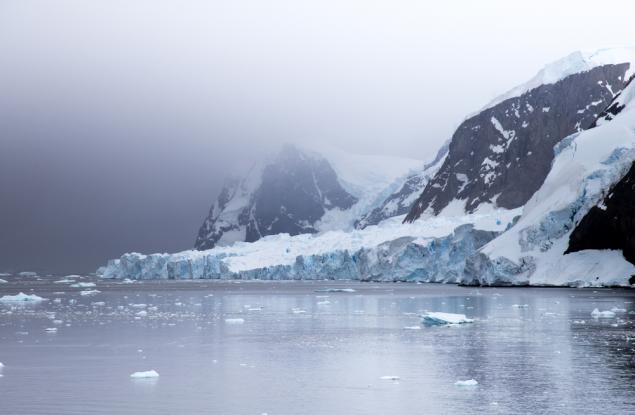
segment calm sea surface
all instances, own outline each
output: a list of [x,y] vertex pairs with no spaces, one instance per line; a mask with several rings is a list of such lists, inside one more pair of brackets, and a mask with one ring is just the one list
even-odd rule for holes
[[[0,304],[0,360],[3,364],[0,380],[0,414],[136,414],[243,414],[247,415],[370,414],[635,414],[635,292],[626,290],[494,288],[465,288],[449,285],[381,284],[337,282],[152,282],[125,284],[84,278],[78,281],[96,282],[99,293],[81,296],[82,289],[48,278],[8,277],[9,283],[0,284],[0,296],[22,291],[49,299],[37,304]],[[427,310],[467,314],[477,322],[456,327],[421,327],[418,315]],[[619,309],[615,318],[591,319],[592,309]],[[161,377],[153,379],[130,379],[132,372],[156,370]],[[477,379],[476,387],[454,386],[457,380]],[[328,288],[352,288],[356,292],[316,292]]]

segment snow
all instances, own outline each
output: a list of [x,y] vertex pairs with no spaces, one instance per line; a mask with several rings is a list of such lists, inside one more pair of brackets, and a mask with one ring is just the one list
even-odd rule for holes
[[614,318],[617,314],[613,311],[600,311],[599,309],[595,308],[591,313],[592,317],[597,319],[602,318]]
[[459,314],[440,312],[427,312],[421,317],[423,318],[422,322],[427,325],[449,325],[469,323],[473,323],[475,321],[473,319],[469,319],[463,314]]
[[478,382],[474,379],[470,379],[468,380],[460,380],[456,382],[455,383],[456,386],[477,386],[478,384]]
[[[635,62],[635,47],[621,47],[617,48],[602,49],[595,51],[577,51],[546,66],[541,70],[530,80],[497,97],[485,106],[481,111],[493,107],[507,99],[520,96],[529,91],[543,85],[555,83],[571,75],[587,71],[599,66],[610,64],[631,63]],[[634,65],[631,65],[625,77],[626,80],[632,75],[635,69]]]
[[0,298],[0,302],[40,302],[45,300],[45,298],[40,297],[34,294],[30,295],[21,292],[15,295],[6,295]]
[[130,375],[130,378],[136,379],[153,378],[157,378],[159,377],[159,373],[155,370],[148,370],[150,371],[145,371],[135,372]]

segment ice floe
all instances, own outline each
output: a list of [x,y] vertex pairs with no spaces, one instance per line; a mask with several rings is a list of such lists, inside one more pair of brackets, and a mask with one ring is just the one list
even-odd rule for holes
[[138,379],[151,378],[157,378],[159,377],[159,373],[155,370],[148,370],[150,371],[145,371],[135,372],[130,375],[130,378]]
[[469,323],[473,323],[475,320],[467,318],[465,314],[459,314],[439,312],[426,312],[422,317],[422,322],[427,325],[451,325]]
[[478,382],[474,379],[470,379],[468,380],[460,380],[456,382],[455,381],[455,386],[474,386],[478,385]]
[[600,310],[596,308],[591,312],[591,316],[594,318],[614,318],[616,315],[616,313],[612,311],[607,310],[605,311],[600,311]]
[[40,302],[45,300],[45,298],[40,297],[34,294],[30,295],[20,292],[19,294],[13,295],[6,295],[0,298],[0,302]]

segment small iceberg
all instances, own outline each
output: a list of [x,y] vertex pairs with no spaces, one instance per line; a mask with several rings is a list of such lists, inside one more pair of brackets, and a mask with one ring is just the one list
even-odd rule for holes
[[387,375],[385,376],[381,376],[380,379],[383,380],[387,380],[396,381],[400,380],[400,378],[399,376],[391,375]]
[[327,288],[325,289],[319,289],[314,291],[314,292],[327,293],[352,293],[356,292],[356,290],[351,288]]
[[85,296],[91,296],[100,293],[100,291],[95,289],[91,289],[93,290],[88,290],[80,291],[80,295]]
[[40,302],[45,300],[45,299],[34,294],[30,295],[20,292],[19,294],[13,295],[6,295],[0,298],[0,302]]
[[0,283],[6,283],[9,281],[2,279],[0,279]]
[[594,318],[614,318],[616,315],[616,313],[612,311],[607,310],[605,311],[600,311],[596,308],[591,312],[591,316]]
[[623,308],[615,307],[614,307],[609,310],[615,313],[626,313],[627,310]]
[[44,330],[48,333],[57,333],[58,329],[54,327],[49,327],[51,328],[47,328]]
[[70,286],[70,287],[77,288],[91,288],[96,287],[96,284],[92,282],[78,282],[71,285]]
[[460,380],[456,382],[455,381],[455,386],[477,386],[478,384],[478,382],[474,379],[470,379],[468,380]]
[[422,328],[419,326],[406,326],[402,328],[405,330],[419,330]]
[[226,318],[225,321],[226,324],[242,324],[246,321],[242,318]]
[[145,371],[135,372],[130,375],[130,378],[136,379],[157,378],[159,377],[159,373],[155,370],[148,370],[150,371]]
[[427,325],[452,325],[468,323],[472,323],[475,321],[473,319],[469,319],[463,314],[459,314],[439,312],[428,312],[422,316],[422,322]]

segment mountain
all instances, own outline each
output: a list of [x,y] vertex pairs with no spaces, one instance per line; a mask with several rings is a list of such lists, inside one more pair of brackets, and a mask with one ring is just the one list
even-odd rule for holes
[[253,242],[265,236],[285,233],[292,235],[321,232],[327,230],[352,228],[355,219],[371,207],[391,183],[423,164],[417,160],[389,157],[352,155],[333,149],[327,149],[322,152],[285,145],[279,153],[258,163],[242,178],[231,178],[227,180],[199,231],[194,248],[200,250],[210,249],[217,245],[226,245],[239,241]]
[[633,234],[635,219],[635,199],[633,195],[635,179],[635,83],[631,82],[606,108],[620,107],[620,111],[607,117],[605,112],[596,127],[567,137],[556,148],[554,163],[542,186],[525,205],[522,215],[512,228],[487,244],[467,261],[464,282],[483,285],[544,285],[607,286],[632,284],[635,273],[635,263]]
[[466,212],[473,212],[488,205],[511,209],[523,206],[542,184],[550,170],[553,159],[553,147],[568,135],[590,128],[598,116],[624,87],[633,70],[631,62],[635,62],[635,49],[609,49],[591,53],[576,52],[546,67],[533,79],[494,100],[478,113],[466,119],[454,133],[444,162],[413,205],[405,220],[411,222],[419,218],[425,213],[438,214],[446,208]]
[[[629,286],[635,279],[635,88],[630,61],[621,61],[627,53],[622,50],[575,55],[545,68],[537,77],[486,106],[481,112],[467,119],[433,163],[414,171],[419,164],[397,170],[398,161],[385,160],[384,169],[378,167],[381,159],[367,159],[339,154],[308,156],[302,151],[297,157],[324,161],[329,166],[330,190],[342,196],[339,208],[321,204],[324,214],[309,226],[316,232],[293,235],[287,233],[265,236],[252,243],[240,242],[204,251],[189,251],[173,254],[125,254],[98,271],[100,275],[111,278],[336,279],[442,282],[483,285]],[[259,172],[238,199],[255,209],[258,191],[269,191]],[[422,181],[424,189],[405,222],[399,216],[389,217],[405,207]],[[275,170],[285,178],[286,162],[274,161]],[[425,219],[415,220],[410,215],[424,207]],[[481,156],[491,161],[486,174],[482,170]],[[221,211],[228,211],[232,198],[225,196]],[[315,195],[305,184],[301,193]]]

